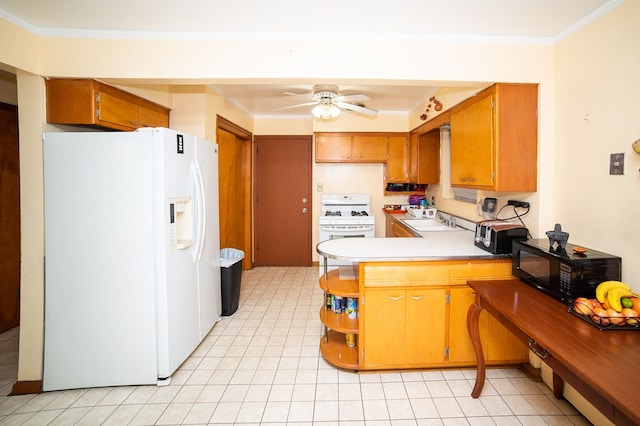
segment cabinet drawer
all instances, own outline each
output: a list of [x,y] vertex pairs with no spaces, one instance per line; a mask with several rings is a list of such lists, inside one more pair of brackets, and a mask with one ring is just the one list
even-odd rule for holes
[[466,284],[467,280],[472,279],[493,279],[512,278],[512,264],[511,259],[504,259],[506,260],[478,261],[473,261],[463,264],[459,264],[451,265],[450,270],[450,284]]
[[396,286],[405,287],[435,285],[447,285],[449,281],[449,273],[451,265],[447,264],[431,262],[427,263],[411,262],[392,262],[388,263],[365,264],[364,268],[364,287],[383,287]]

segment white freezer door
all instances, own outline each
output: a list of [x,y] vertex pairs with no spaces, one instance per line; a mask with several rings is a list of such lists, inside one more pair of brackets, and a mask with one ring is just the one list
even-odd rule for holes
[[[160,218],[157,230],[160,242],[156,247],[158,263],[158,378],[169,378],[200,343],[199,328],[197,273],[195,264],[196,258],[196,250],[197,176],[194,162],[195,156],[195,138],[172,130],[162,129],[146,129],[147,132],[153,132],[156,161],[156,189],[154,193]],[[177,240],[181,240],[180,244],[172,244]]]
[[196,161],[202,176],[204,205],[203,214],[205,221],[202,252],[198,260],[197,267],[199,294],[200,338],[204,339],[215,323],[220,320],[222,311],[220,275],[219,214],[218,181],[218,157],[217,144],[210,141],[196,138]]
[[153,211],[151,138],[125,132],[111,133],[45,133],[44,141],[45,269],[45,303],[43,391],[63,389],[157,383],[156,303],[154,281],[154,242]]

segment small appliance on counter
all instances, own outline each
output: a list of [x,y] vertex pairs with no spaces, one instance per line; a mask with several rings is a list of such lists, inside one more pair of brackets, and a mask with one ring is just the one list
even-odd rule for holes
[[528,229],[524,226],[501,220],[489,220],[476,223],[475,245],[493,254],[508,254],[512,252],[512,245],[514,240],[526,240],[528,236]]
[[565,302],[580,296],[588,298],[595,298],[595,289],[601,282],[610,280],[619,281],[621,277],[621,257],[567,243],[565,247],[559,249],[552,246],[548,239],[533,239],[525,241],[515,241],[513,245],[512,258],[512,273],[521,280],[556,299]]

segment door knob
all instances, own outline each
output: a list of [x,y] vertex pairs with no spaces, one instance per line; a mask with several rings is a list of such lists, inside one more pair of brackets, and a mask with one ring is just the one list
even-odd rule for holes
[[302,199],[302,203],[305,204],[307,203],[307,198],[305,197],[303,198]]
[[307,213],[307,208],[305,207],[306,208],[302,208],[302,213],[305,214]]

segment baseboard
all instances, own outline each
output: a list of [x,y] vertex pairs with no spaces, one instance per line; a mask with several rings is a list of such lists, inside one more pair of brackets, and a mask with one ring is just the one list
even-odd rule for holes
[[18,381],[13,385],[11,393],[9,394],[10,396],[40,393],[42,392],[42,380],[37,380],[35,381]]

